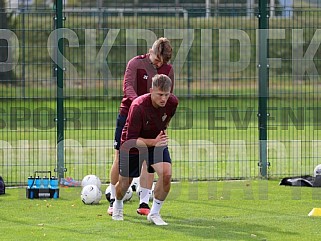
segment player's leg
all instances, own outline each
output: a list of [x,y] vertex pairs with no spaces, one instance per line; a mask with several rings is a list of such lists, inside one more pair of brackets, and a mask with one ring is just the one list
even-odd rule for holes
[[131,177],[126,177],[119,175],[118,181],[116,185],[116,195],[115,200],[113,204],[113,208],[112,219],[115,220],[123,220],[123,198],[127,191],[131,183],[133,178]]
[[129,154],[127,148],[124,144],[125,147],[120,149],[119,154],[120,152],[119,159],[119,174],[118,181],[116,185],[116,195],[115,200],[113,204],[113,208],[112,219],[115,220],[123,220],[123,198],[129,187],[132,182],[133,178],[139,176],[139,171],[141,167],[139,163],[139,154]]
[[113,209],[113,202],[115,201],[115,197],[116,193],[115,186],[118,181],[119,173],[119,152],[121,137],[122,130],[125,124],[127,116],[124,116],[118,115],[116,123],[116,125],[114,137],[114,145],[115,153],[113,163],[110,172],[110,203],[107,212],[110,215],[112,215]]
[[154,160],[149,159],[149,163],[156,173],[157,173],[158,177],[154,190],[154,195],[152,207],[148,216],[147,215],[147,219],[157,225],[168,225],[163,220],[160,215],[160,211],[165,200],[170,190],[171,184],[172,172],[171,161],[168,149],[167,147],[160,152],[155,149],[155,155],[152,156],[156,159]]
[[171,171],[171,163],[166,162],[162,162],[160,163],[159,163],[152,165],[156,172],[158,176],[158,179],[155,186],[154,191],[154,198],[160,201],[164,201],[166,198],[170,190],[171,182],[171,176],[172,178]]
[[113,203],[115,200],[116,193],[116,189],[115,187],[119,177],[119,150],[115,149],[115,154],[114,159],[110,172],[110,203],[107,211],[109,215],[112,215],[113,209]]
[[145,160],[142,165],[141,174],[140,173],[139,183],[140,187],[139,192],[139,196],[140,200],[138,210],[137,208],[137,213],[141,215],[148,215],[150,211],[149,202],[152,191],[152,187],[154,179],[154,173],[149,173],[147,169],[147,165]]
[[167,223],[163,221],[163,220],[160,215],[160,211],[165,200],[170,190],[171,182],[171,163],[165,162],[161,162],[163,163],[158,163],[151,166],[155,169],[155,170],[158,176],[158,179],[156,183],[154,191],[154,195],[152,207],[149,214],[148,213],[147,219],[157,225],[167,225]]

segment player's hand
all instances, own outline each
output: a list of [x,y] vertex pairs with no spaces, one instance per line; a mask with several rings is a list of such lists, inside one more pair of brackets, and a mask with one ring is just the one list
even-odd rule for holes
[[155,146],[167,146],[168,144],[168,137],[166,133],[164,132],[166,131],[161,131],[155,139]]

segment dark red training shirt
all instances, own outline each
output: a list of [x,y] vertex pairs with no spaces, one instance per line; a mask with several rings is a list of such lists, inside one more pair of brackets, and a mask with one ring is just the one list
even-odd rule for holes
[[149,92],[150,87],[151,89],[152,77],[158,74],[164,74],[170,77],[172,81],[172,90],[174,85],[174,72],[171,64],[164,64],[159,68],[155,68],[151,63],[149,59],[149,54],[144,55],[140,55],[133,58],[128,62],[124,76],[123,85],[123,92],[124,94],[121,103],[119,112],[121,116],[122,115],[127,116],[129,108],[133,100],[139,96],[140,96]]
[[[124,126],[121,139],[121,144],[128,140],[135,140],[139,138],[152,139],[156,138],[160,131],[165,130],[169,124],[170,120],[174,115],[178,104],[178,100],[175,95],[171,94],[165,106],[163,107],[155,108],[152,104],[151,97],[151,93],[140,96],[133,101],[129,111],[125,126]],[[136,153],[137,150],[132,149],[130,153]]]

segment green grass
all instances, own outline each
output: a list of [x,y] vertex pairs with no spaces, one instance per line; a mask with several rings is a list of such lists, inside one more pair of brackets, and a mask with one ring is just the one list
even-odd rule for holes
[[[1,240],[124,240],[222,240],[274,240],[291,241],[316,240],[320,232],[321,217],[308,217],[308,213],[314,208],[320,207],[321,189],[316,188],[279,186],[277,181],[230,181],[228,182],[214,182],[176,183],[172,185],[172,190],[161,211],[163,218],[170,224],[166,227],[159,227],[149,224],[145,217],[136,215],[138,201],[135,192],[132,200],[124,204],[125,221],[121,222],[112,221],[110,216],[106,214],[108,203],[104,197],[99,205],[92,206],[84,205],[80,200],[80,188],[60,188],[60,198],[56,200],[30,199],[25,198],[25,189],[20,188],[12,189],[7,189],[7,195],[0,196],[1,212]],[[106,190],[104,185],[101,190]]]

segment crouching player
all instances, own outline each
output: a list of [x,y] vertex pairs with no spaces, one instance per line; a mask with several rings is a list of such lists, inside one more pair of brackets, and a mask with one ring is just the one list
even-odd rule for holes
[[112,220],[123,220],[123,203],[122,199],[131,183],[133,178],[139,176],[142,162],[146,161],[149,173],[156,172],[159,177],[155,186],[153,203],[150,212],[147,217],[149,221],[157,225],[168,225],[160,216],[160,210],[170,190],[171,180],[171,160],[168,148],[168,137],[166,133],[166,129],[171,119],[174,115],[178,104],[178,98],[170,93],[172,84],[171,80],[167,75],[160,74],[153,77],[150,92],[137,98],[132,102],[124,128],[122,132],[121,143],[119,155],[119,181],[116,186],[116,199],[113,205],[113,209]]

